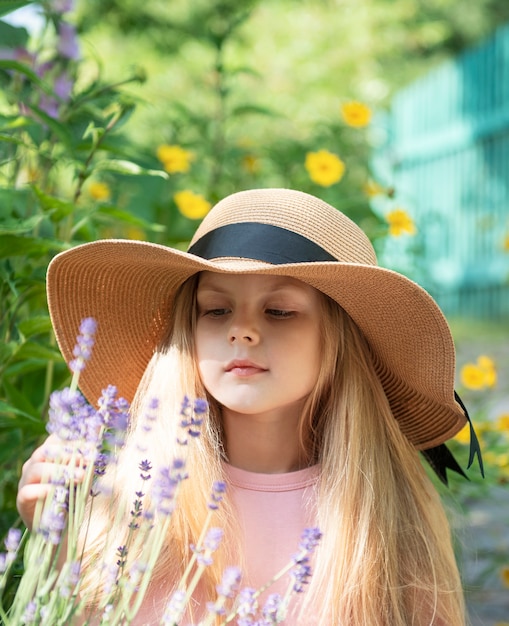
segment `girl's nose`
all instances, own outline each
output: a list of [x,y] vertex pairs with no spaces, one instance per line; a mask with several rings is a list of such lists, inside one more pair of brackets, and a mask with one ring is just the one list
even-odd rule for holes
[[253,320],[244,315],[239,315],[234,317],[230,326],[228,337],[230,343],[245,343],[251,345],[259,342],[259,332]]

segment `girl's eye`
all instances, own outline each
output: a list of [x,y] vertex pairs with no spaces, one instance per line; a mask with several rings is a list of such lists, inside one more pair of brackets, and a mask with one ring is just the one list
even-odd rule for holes
[[230,310],[226,308],[213,308],[215,309],[210,309],[203,311],[202,315],[215,318],[216,317],[220,317],[227,314]]
[[266,313],[272,317],[281,319],[290,317],[293,315],[293,311],[284,310],[276,309],[266,309]]

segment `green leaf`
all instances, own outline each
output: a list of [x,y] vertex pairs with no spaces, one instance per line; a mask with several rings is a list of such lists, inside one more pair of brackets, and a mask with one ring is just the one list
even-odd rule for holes
[[2,342],[0,345],[0,364],[7,362],[12,358],[17,349],[17,342]]
[[41,208],[46,212],[51,214],[50,216],[53,222],[57,222],[74,212],[76,206],[71,202],[47,194],[34,185],[33,189],[39,200]]
[[[27,103],[26,105],[34,114],[37,117],[54,133],[66,147],[71,148],[72,146],[72,136],[68,129],[68,127],[46,113],[38,107]],[[53,93],[50,89],[48,93]]]
[[[18,9],[28,5],[33,4],[33,0],[0,0],[0,17],[8,14]],[[4,41],[0,39],[2,42]]]
[[[7,402],[0,400],[0,428],[12,428],[21,426],[24,423],[35,423],[40,422],[40,417],[36,417],[26,412]],[[23,418],[20,423],[17,418],[13,418],[14,415]]]
[[253,114],[257,115],[261,115],[273,117],[281,117],[281,115],[268,107],[264,107],[259,105],[246,104],[237,106],[233,109],[231,114],[232,116],[249,115]]
[[21,321],[18,325],[19,331],[27,338],[35,336],[33,335],[43,334],[51,331],[52,327],[51,322],[49,316],[37,316]]
[[165,232],[165,226],[157,223],[151,223],[127,211],[109,206],[103,206],[97,211],[96,215],[103,215],[123,222],[124,223],[132,225],[145,230],[149,230],[153,232]]
[[52,252],[58,252],[66,249],[66,245],[60,242],[33,237],[12,235],[13,234],[0,234],[0,259],[17,256],[25,256],[30,255],[36,257],[41,257]]
[[61,356],[59,352],[56,348],[51,348],[47,346],[35,343],[31,341],[27,341],[21,345],[14,356],[14,361],[21,361],[33,359],[42,359],[46,361],[50,360],[61,361]]
[[32,82],[42,89],[45,93],[50,94],[54,93],[50,86],[40,79],[34,71],[28,66],[23,63],[17,61],[11,60],[0,59],[0,70],[4,70],[15,71],[24,75]]
[[9,234],[21,234],[30,232],[37,228],[38,225],[45,219],[45,215],[35,215],[23,220],[3,220],[0,224],[0,235]]
[[34,419],[39,419],[40,417],[39,411],[34,407],[27,394],[22,393],[15,385],[4,379],[4,386],[6,393],[6,400],[10,405],[12,407],[22,414],[30,417]]
[[0,20],[0,40],[2,43],[2,47],[9,48],[25,48],[29,37],[27,30],[23,27],[16,27]]
[[161,170],[146,169],[133,162],[125,160],[105,160],[97,163],[94,167],[95,170],[110,171],[126,175],[139,175],[158,176],[169,180],[169,176],[165,171]]

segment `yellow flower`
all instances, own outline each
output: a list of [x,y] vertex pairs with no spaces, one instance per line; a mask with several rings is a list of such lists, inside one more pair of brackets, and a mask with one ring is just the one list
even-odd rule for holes
[[176,173],[185,173],[189,171],[194,155],[191,151],[186,150],[177,145],[162,144],[157,149],[157,156],[163,165],[165,171],[171,174]]
[[106,201],[110,199],[111,195],[111,191],[108,185],[102,182],[94,181],[89,184],[88,189],[89,194],[94,200],[99,201]]
[[305,161],[305,166],[312,181],[322,186],[327,187],[340,181],[344,174],[345,170],[345,163],[336,155],[326,150],[318,150],[320,151],[307,153]]
[[393,210],[386,215],[386,219],[389,225],[389,234],[396,237],[400,236],[403,234],[414,235],[416,232],[416,227],[411,217],[402,209],[398,208]]
[[509,566],[505,566],[501,568],[500,575],[502,582],[505,587],[509,588]]
[[469,424],[467,424],[455,435],[454,439],[460,443],[463,444],[468,444],[470,441],[470,428]]
[[130,226],[127,230],[126,235],[128,239],[133,240],[145,240],[145,232],[140,228],[136,226]]
[[504,238],[502,246],[504,251],[507,252],[509,252],[509,234],[507,234]]
[[342,104],[340,108],[342,116],[346,124],[352,127],[359,128],[366,127],[370,123],[372,114],[371,109],[366,105],[357,101],[351,101]]
[[485,355],[478,356],[477,365],[485,372],[486,380],[485,385],[488,387],[495,387],[497,380],[497,374],[494,361],[489,357]]
[[480,390],[486,388],[495,387],[497,380],[497,374],[495,365],[492,359],[484,355],[478,356],[477,363],[468,363],[463,366],[460,373],[461,383],[467,388],[473,390]]
[[242,159],[242,166],[245,171],[252,174],[258,172],[260,168],[259,160],[255,155],[246,154]]
[[495,424],[495,428],[497,431],[506,432],[509,434],[509,414],[503,414],[496,420]]
[[386,195],[386,188],[381,185],[375,181],[370,180],[363,186],[364,193],[369,197],[374,197],[378,195]]
[[204,197],[189,190],[184,190],[176,193],[174,196],[174,200],[180,213],[186,217],[194,220],[203,218],[207,214],[211,207],[211,205]]

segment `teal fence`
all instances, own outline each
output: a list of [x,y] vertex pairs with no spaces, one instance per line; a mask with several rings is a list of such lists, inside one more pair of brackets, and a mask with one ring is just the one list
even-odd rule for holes
[[374,163],[384,164],[386,182],[394,187],[401,205],[414,217],[419,232],[415,240],[400,246],[398,254],[403,255],[418,281],[433,294],[447,314],[497,318],[509,316],[509,25],[501,28],[485,43],[440,66],[396,95],[387,120],[387,138]]

